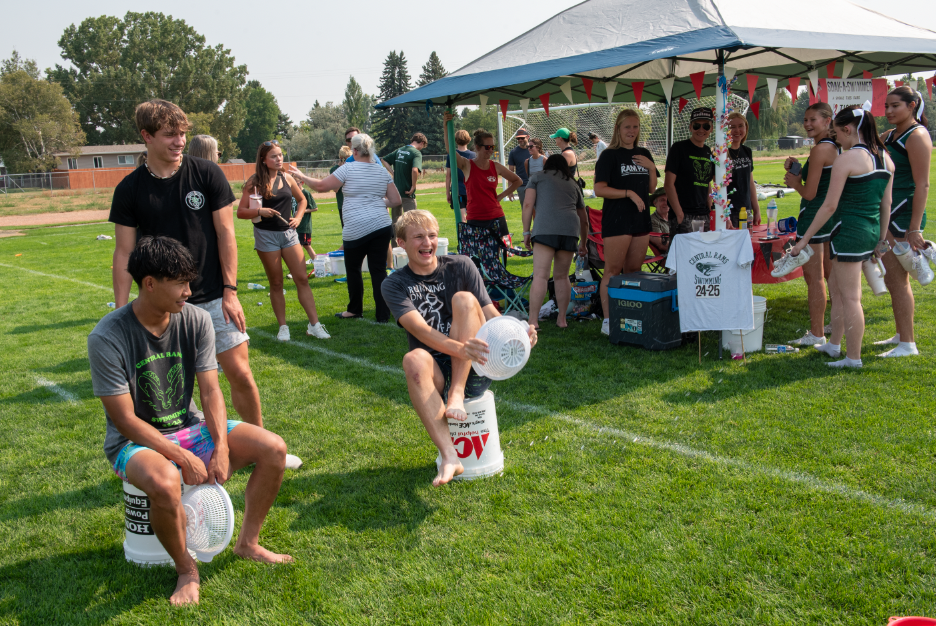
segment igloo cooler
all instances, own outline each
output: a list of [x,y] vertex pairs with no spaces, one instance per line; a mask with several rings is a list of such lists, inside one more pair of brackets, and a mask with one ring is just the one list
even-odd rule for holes
[[673,275],[640,272],[612,277],[608,284],[610,341],[615,344],[637,345],[652,350],[664,350],[679,347],[682,341],[679,322],[677,291],[677,277]]

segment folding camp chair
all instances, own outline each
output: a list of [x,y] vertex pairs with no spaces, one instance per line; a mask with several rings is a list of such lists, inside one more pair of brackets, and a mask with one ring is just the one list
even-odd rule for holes
[[[586,245],[588,252],[586,263],[587,268],[600,280],[603,275],[605,265],[603,239],[601,229],[601,222],[602,214],[600,210],[586,207],[588,219],[589,232]],[[655,273],[666,273],[665,263],[666,255],[651,244],[649,245],[653,255],[647,255],[643,263],[647,271]],[[650,233],[652,235],[666,239],[668,235],[660,233]]]
[[516,310],[524,314],[528,314],[523,302],[524,296],[528,297],[528,293],[533,277],[520,277],[509,272],[498,259],[499,253],[508,249],[519,256],[530,256],[532,252],[508,247],[496,231],[459,222],[457,226],[459,253],[472,258],[481,272],[485,285],[496,287],[503,294],[507,304],[504,313]]

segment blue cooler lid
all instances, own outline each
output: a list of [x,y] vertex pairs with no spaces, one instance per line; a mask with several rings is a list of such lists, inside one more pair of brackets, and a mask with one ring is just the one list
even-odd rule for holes
[[329,257],[343,257],[344,255],[344,251],[342,250],[338,250],[336,251],[332,251],[327,253],[328,258]]
[[608,289],[628,289],[649,292],[667,292],[677,289],[677,279],[676,275],[654,273],[650,272],[640,272],[620,275],[611,278],[608,285]]

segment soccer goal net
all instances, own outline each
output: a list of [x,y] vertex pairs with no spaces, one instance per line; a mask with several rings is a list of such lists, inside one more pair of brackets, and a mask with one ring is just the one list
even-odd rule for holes
[[[522,111],[509,111],[503,123],[503,138],[506,155],[516,144],[516,132],[524,127],[532,137],[541,139],[547,152],[552,153],[556,151],[555,142],[548,138],[559,128],[568,128],[577,134],[578,143],[576,150],[579,162],[586,163],[596,161],[595,150],[587,135],[591,132],[596,134],[605,144],[610,144],[616,117],[623,108],[637,109],[636,103],[619,103],[550,107],[548,117],[543,109],[529,109],[525,117]],[[650,150],[657,161],[662,161],[667,153],[666,120],[666,103],[643,103],[639,109],[641,120],[641,144]],[[688,139],[690,133],[689,122],[692,109],[701,106],[715,108],[715,95],[688,101],[681,113],[674,109],[673,116],[672,142]],[[730,97],[730,106],[743,114],[747,112],[748,101],[733,93]],[[715,135],[714,131],[707,142],[714,147]]]

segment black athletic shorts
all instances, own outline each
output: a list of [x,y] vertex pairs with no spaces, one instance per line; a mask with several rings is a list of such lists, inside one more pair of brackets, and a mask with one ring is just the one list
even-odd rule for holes
[[466,220],[468,225],[487,228],[499,233],[501,237],[509,235],[510,233],[505,216],[502,216],[493,220]]
[[540,235],[532,238],[531,243],[547,246],[556,250],[560,250],[574,252],[578,251],[578,237],[567,235]]
[[[490,378],[478,375],[471,366],[465,386],[465,399],[475,398],[480,396],[488,389],[492,382]],[[445,382],[442,395],[443,400],[447,402],[447,395],[451,384],[452,376],[452,367],[451,356],[446,354],[442,354],[432,357],[442,372]]]
[[635,209],[608,209],[602,211],[602,238],[627,235],[641,236],[652,231],[649,207],[641,212]]

